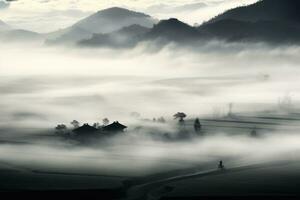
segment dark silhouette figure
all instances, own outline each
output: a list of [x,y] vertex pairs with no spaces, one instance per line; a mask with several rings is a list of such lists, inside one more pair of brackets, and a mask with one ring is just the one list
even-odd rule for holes
[[199,119],[197,118],[194,123],[194,129],[197,134],[200,134],[202,127],[202,126]]
[[222,160],[219,162],[218,169],[222,170],[225,169],[225,165],[224,167],[223,162]]

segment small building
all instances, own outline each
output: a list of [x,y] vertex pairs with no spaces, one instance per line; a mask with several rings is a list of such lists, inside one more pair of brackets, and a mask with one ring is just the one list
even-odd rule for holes
[[103,126],[103,131],[107,132],[116,133],[121,132],[125,132],[123,131],[127,128],[126,126],[121,124],[117,121],[115,122],[114,122],[111,124],[104,127]]
[[74,133],[77,135],[92,135],[97,133],[97,131],[100,131],[98,129],[94,127],[89,125],[90,124],[84,124],[84,125],[80,127],[73,130],[73,134]]

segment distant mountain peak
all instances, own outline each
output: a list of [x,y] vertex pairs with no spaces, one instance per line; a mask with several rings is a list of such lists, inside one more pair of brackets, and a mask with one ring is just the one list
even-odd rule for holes
[[159,26],[190,26],[186,24],[187,23],[182,22],[176,18],[171,18],[166,20],[162,20],[156,25]]
[[[122,29],[125,27],[130,27],[123,31],[133,32],[135,29],[138,33],[140,32],[144,32],[148,29],[154,27],[152,26],[158,22],[150,16],[143,13],[133,11],[123,8],[117,7],[107,8],[108,9],[101,10],[81,20],[69,27],[63,30],[58,31],[51,34],[48,38],[50,42],[65,42],[74,43],[91,38],[95,34],[108,34]],[[131,27],[132,25],[136,25],[135,27]],[[137,27],[138,24],[141,27]]]
[[100,11],[78,22],[74,25],[72,26],[76,26],[93,33],[107,33],[115,31],[121,28],[135,24],[136,24],[150,28],[152,27],[155,22],[155,20],[148,15],[147,15],[143,13],[132,11],[124,8],[116,7],[111,7],[113,8],[108,8]]
[[154,29],[167,30],[169,31],[174,30],[182,31],[187,30],[193,30],[193,27],[192,27],[185,23],[181,21],[176,18],[171,18],[166,20],[162,20],[156,25],[155,25]]
[[175,18],[171,18],[166,20],[162,20],[151,29],[151,31],[147,34],[147,38],[166,38],[167,40],[176,41],[183,41],[192,40],[193,38],[197,38],[199,37],[199,33],[196,29],[181,21]]
[[117,7],[113,7],[98,11],[95,15],[98,15],[110,17],[142,17],[150,17],[150,16],[143,13],[130,10],[125,8]]

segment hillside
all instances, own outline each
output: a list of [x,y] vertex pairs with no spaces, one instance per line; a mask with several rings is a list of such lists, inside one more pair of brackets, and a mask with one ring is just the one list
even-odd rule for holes
[[189,25],[182,22],[177,19],[173,18],[170,19],[161,21],[156,25],[145,35],[145,39],[149,40],[158,39],[163,39],[169,41],[181,42],[195,40],[199,40],[202,35],[193,27],[189,26]]
[[132,26],[125,27],[117,31],[107,34],[95,34],[89,39],[83,40],[78,43],[79,46],[102,46],[120,48],[128,47],[132,47],[136,45],[139,41],[142,36],[147,33],[150,29],[139,25],[130,25]]
[[198,27],[198,31],[207,33],[216,39],[238,42],[265,42],[275,44],[287,44],[300,42],[300,15],[298,11],[300,7],[300,2],[296,0],[263,0],[251,5],[236,8],[219,15]]
[[300,1],[296,0],[262,0],[251,5],[235,8],[227,11],[223,13],[208,21],[208,23],[212,23],[218,21],[228,19],[251,22],[262,21],[260,20],[267,21],[279,21],[291,23],[295,23],[300,24],[300,15],[299,11],[300,7]]
[[81,20],[70,27],[65,29],[54,32],[48,35],[48,43],[60,43],[71,42],[75,43],[79,41],[91,38],[95,34],[105,34],[110,33],[135,24],[145,27],[151,28],[156,21],[156,20],[145,14],[128,10],[122,8],[114,7],[108,9],[102,10],[86,18]]

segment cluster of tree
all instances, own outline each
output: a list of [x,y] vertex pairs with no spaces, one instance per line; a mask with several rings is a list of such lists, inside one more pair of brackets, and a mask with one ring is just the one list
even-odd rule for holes
[[[70,131],[68,127],[66,127],[68,126],[64,124],[60,124],[55,127],[55,133],[59,135],[66,135],[70,133]],[[108,118],[104,118],[102,121],[102,125],[98,122],[95,123],[94,122],[93,127],[98,129],[98,128],[102,127],[107,126],[110,122]],[[71,130],[73,130],[79,128],[81,125],[79,121],[75,120],[71,121],[70,123],[72,126]]]
[[[173,116],[175,120],[178,119],[179,125],[183,127],[185,127],[185,121],[184,119],[188,116],[185,113],[181,112],[177,112],[177,113],[173,115]],[[200,134],[202,130],[202,126],[200,122],[199,118],[196,118],[193,125],[194,127],[195,132],[198,134]]]
[[160,117],[158,118],[153,118],[153,122],[164,123],[166,123],[166,121],[164,117]]
[[[74,120],[70,122],[70,125],[73,127],[70,129],[66,126],[68,125],[62,124],[60,124],[55,127],[55,133],[59,135],[67,135],[71,133],[71,129],[72,130],[79,128],[81,125],[79,121],[75,120]],[[178,119],[178,124],[179,122],[180,127],[184,128],[185,126],[185,119],[187,116],[186,114],[182,112],[179,112],[173,115],[173,116],[175,120]],[[196,133],[199,134],[200,134],[202,130],[202,126],[199,119],[197,119],[199,118],[195,119],[193,126]],[[108,118],[104,118],[101,125],[99,122],[94,123],[93,126],[93,127],[98,129],[105,126],[109,125],[110,122]],[[161,117],[157,118],[153,118],[153,120],[151,121],[158,123],[166,123],[166,121],[164,117]],[[140,117],[140,114],[138,113],[132,113],[132,116],[136,117]],[[146,121],[150,121],[152,120],[148,120]]]
[[67,126],[64,124],[60,124],[56,126],[55,129],[55,133],[59,135],[65,135],[69,133]]

